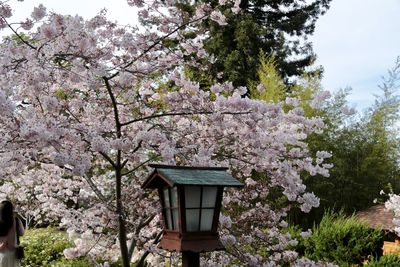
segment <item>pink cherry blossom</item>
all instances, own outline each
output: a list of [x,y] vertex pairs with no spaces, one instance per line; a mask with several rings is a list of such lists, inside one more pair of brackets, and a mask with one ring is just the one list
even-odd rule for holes
[[227,25],[226,19],[224,15],[220,12],[222,11],[217,10],[215,11],[213,11],[210,16],[210,19],[218,23],[218,24],[224,26],[222,25]]
[[35,7],[31,15],[31,17],[35,20],[40,20],[46,16],[46,8],[41,4],[37,7]]
[[12,10],[10,6],[6,4],[4,4],[0,6],[0,16],[6,18],[8,18],[12,16]]
[[[306,118],[302,109],[291,98],[282,103],[272,104],[246,97],[247,87],[235,88],[232,83],[214,84],[207,90],[185,76],[184,67],[190,65],[199,66],[199,59],[212,61],[212,56],[205,53],[201,41],[208,37],[207,32],[200,33],[198,38],[186,39],[186,31],[195,30],[202,21],[209,18],[222,26],[229,22],[221,12],[206,4],[199,5],[192,17],[176,8],[175,1],[156,1],[127,1],[129,5],[134,6],[144,15],[141,26],[121,26],[107,19],[105,11],[86,21],[82,17],[48,13],[43,5],[35,8],[30,18],[22,23],[22,29],[29,38],[23,38],[18,27],[14,29],[21,43],[6,37],[0,49],[0,173],[2,178],[0,198],[8,197],[15,201],[30,225],[55,224],[68,232],[75,245],[63,252],[68,259],[85,255],[91,260],[102,259],[110,264],[122,256],[125,267],[132,258],[137,260],[151,252],[148,260],[161,266],[172,255],[158,249],[155,243],[161,230],[159,198],[156,194],[144,192],[140,185],[152,170],[147,164],[154,163],[201,166],[226,166],[230,173],[246,185],[242,190],[226,190],[223,200],[224,210],[220,217],[220,234],[230,253],[215,253],[201,260],[208,266],[227,266],[234,258],[250,266],[272,266],[282,264],[294,266],[323,266],[298,257],[293,248],[297,241],[282,230],[291,205],[298,206],[306,212],[319,204],[319,199],[305,188],[300,174],[307,172],[312,175],[329,176],[329,153],[322,151],[310,156],[305,139],[308,135],[322,131],[324,124],[320,118]],[[270,193],[280,189],[290,206],[276,207],[270,201]],[[3,27],[15,27],[11,17],[1,21]],[[9,16],[7,5],[1,1],[3,16]],[[316,105],[321,105],[326,93],[315,98]],[[268,255],[259,255],[259,246],[272,253]],[[285,103],[293,103],[293,108],[286,108]],[[167,46],[165,40],[179,45]]]

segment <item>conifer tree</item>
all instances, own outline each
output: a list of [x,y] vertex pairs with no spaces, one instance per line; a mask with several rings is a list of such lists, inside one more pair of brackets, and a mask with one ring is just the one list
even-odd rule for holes
[[[316,57],[313,51],[311,42],[306,39],[314,32],[316,20],[327,11],[331,0],[315,0],[311,1],[299,0],[242,0],[239,5],[239,1],[219,8],[224,15],[229,19],[229,24],[222,26],[212,21],[207,21],[203,26],[210,30],[210,37],[204,43],[206,50],[215,57],[215,63],[207,69],[206,73],[212,77],[219,77],[219,80],[230,81],[236,86],[246,86],[249,81],[257,80],[258,58],[261,49],[266,56],[274,56],[278,72],[284,79],[286,83],[290,83],[290,78],[301,75],[306,69],[314,63]],[[204,0],[214,6],[219,4],[215,1]],[[312,71],[319,73],[319,68]],[[227,1],[220,0],[219,3]]]

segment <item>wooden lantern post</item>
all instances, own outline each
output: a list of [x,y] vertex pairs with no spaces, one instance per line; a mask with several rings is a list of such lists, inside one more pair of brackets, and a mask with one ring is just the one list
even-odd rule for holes
[[242,187],[244,185],[227,173],[227,168],[213,167],[195,167],[160,165],[152,164],[154,170],[141,187],[147,189],[158,189],[162,209],[163,223],[163,236],[158,246],[169,251],[176,251],[182,253],[182,267],[200,267],[200,252],[208,252],[225,249],[219,239],[219,235],[217,231],[224,187]]

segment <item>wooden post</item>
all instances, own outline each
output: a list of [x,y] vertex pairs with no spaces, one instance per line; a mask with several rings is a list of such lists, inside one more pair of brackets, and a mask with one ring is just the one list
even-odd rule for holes
[[200,254],[197,252],[183,251],[182,254],[182,267],[200,267]]

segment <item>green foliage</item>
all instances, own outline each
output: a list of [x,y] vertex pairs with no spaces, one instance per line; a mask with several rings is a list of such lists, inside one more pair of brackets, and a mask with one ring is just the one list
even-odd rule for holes
[[2,38],[4,39],[2,40],[8,40],[13,42],[17,44],[17,45],[21,45],[25,42],[27,42],[31,44],[37,44],[37,40],[36,40],[32,38],[28,35],[23,33],[24,32],[19,32],[17,36],[17,34],[13,34]]
[[347,217],[341,213],[336,215],[332,212],[328,212],[323,217],[319,225],[313,228],[313,234],[309,237],[304,239],[303,244],[305,257],[319,261],[332,262],[341,266],[347,266],[351,264],[360,264],[371,255],[375,254],[377,249],[381,249],[383,242],[383,233],[379,230],[370,229],[365,223],[358,222],[354,216]]
[[365,267],[389,267],[400,266],[400,257],[396,255],[385,255],[377,259],[375,258],[370,261]]
[[[261,50],[259,57],[258,80],[255,82],[251,82],[249,88],[251,98],[262,100],[269,103],[278,103],[284,101],[288,97],[296,98],[300,101],[299,105],[304,111],[305,117],[310,117],[321,116],[322,113],[311,107],[311,101],[315,93],[322,90],[319,78],[311,75],[304,75],[298,79],[297,84],[290,87],[286,85],[281,75],[278,71],[275,57],[266,57],[264,53]],[[263,91],[258,90],[257,87],[260,83],[264,87]],[[293,107],[286,106],[286,110]]]
[[54,91],[56,92],[54,93],[57,98],[61,100],[67,100],[68,98],[68,96],[64,89],[60,88]]
[[[331,151],[332,157],[326,161],[333,164],[330,173],[330,177],[313,176],[303,172],[302,177],[309,191],[313,192],[320,197],[320,207],[312,210],[306,217],[299,209],[291,210],[289,219],[295,224],[299,224],[306,229],[311,227],[316,222],[320,221],[326,209],[342,210],[349,215],[356,211],[365,209],[373,205],[373,200],[381,197],[380,190],[399,192],[399,176],[400,170],[398,162],[399,154],[399,148],[398,129],[392,126],[398,124],[400,101],[394,90],[399,88],[398,82],[400,75],[400,60],[390,74],[381,87],[383,91],[382,96],[378,96],[375,105],[360,120],[354,115],[345,114],[348,104],[346,99],[350,92],[348,88],[340,91],[319,110],[312,107],[311,100],[314,94],[322,90],[318,77],[304,76],[289,91],[282,78],[276,70],[277,66],[273,57],[267,58],[261,53],[260,57],[259,80],[266,90],[259,92],[256,87],[258,82],[252,84],[250,88],[250,97],[268,102],[275,103],[282,101],[287,96],[296,98],[300,100],[300,105],[306,117],[321,117],[326,126],[323,134],[314,134],[309,136],[307,141],[312,157],[319,151]],[[281,198],[274,203],[282,202]],[[389,188],[391,184],[394,188]]]
[[342,210],[349,215],[356,211],[363,210],[373,205],[375,199],[386,201],[380,194],[381,190],[397,193],[400,191],[399,182],[400,167],[398,162],[400,147],[398,132],[399,113],[400,101],[399,96],[395,94],[400,82],[400,61],[398,60],[394,69],[389,72],[389,77],[385,79],[381,88],[383,93],[377,97],[375,103],[362,117],[350,116],[343,113],[348,104],[346,99],[351,89],[340,90],[324,108],[321,115],[326,125],[325,133],[321,135],[312,135],[308,137],[309,153],[314,154],[318,151],[329,151],[333,155],[328,161],[334,165],[328,178],[303,174],[303,179],[309,191],[312,191],[321,198],[319,208],[312,210],[308,216],[304,216],[300,211],[292,211],[290,215],[292,223],[301,224],[304,228],[308,228],[321,219],[326,209]]
[[167,48],[174,47],[178,44],[176,41],[177,40],[166,38],[162,41],[162,45]]
[[65,233],[54,228],[49,227],[49,228],[28,229],[21,238],[21,243],[24,247],[25,252],[25,256],[22,262],[22,266],[38,267],[51,266],[63,266],[84,267],[91,266],[87,259],[82,259],[66,260],[63,254],[64,249],[71,247],[73,244],[68,239]]
[[60,232],[53,228],[41,228],[39,229],[26,230],[25,234],[21,239],[21,243],[25,248],[25,257],[23,260],[23,265],[36,266],[42,266],[47,265],[51,262],[59,259],[63,257],[63,250],[71,246],[71,244],[63,232]]
[[[95,266],[89,262],[86,258],[80,258],[69,260],[68,260],[64,258],[63,259],[53,262],[52,261],[50,266],[53,267],[86,267]],[[43,264],[42,266],[44,266]]]
[[272,103],[277,103],[285,99],[286,86],[277,70],[276,62],[274,57],[266,58],[265,54],[262,51],[260,54],[260,66],[257,73],[261,84],[263,85],[265,89],[264,91],[260,91],[256,88],[258,83],[252,83],[252,86],[250,86],[250,94],[251,98],[257,99],[261,99],[267,102]]
[[317,92],[321,92],[323,90],[320,82],[320,78],[314,75],[303,75],[302,79],[299,79],[297,84],[292,86],[289,95],[291,97],[299,99],[300,101],[299,107],[301,107],[304,111],[304,115],[307,117],[322,117],[322,118],[326,117],[326,111],[322,109],[317,109],[311,106],[311,102],[314,96]]

